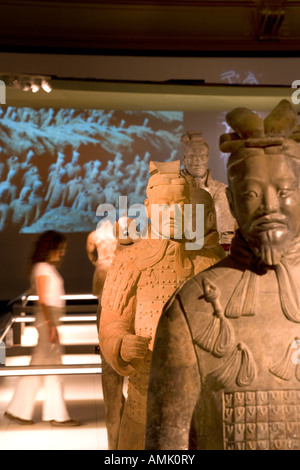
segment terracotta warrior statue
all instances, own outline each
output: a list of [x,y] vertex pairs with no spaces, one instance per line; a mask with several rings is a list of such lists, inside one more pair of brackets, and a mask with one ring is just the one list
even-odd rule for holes
[[184,146],[184,151],[183,162],[185,169],[181,172],[187,179],[193,189],[194,194],[192,198],[197,202],[197,193],[195,188],[203,188],[211,194],[215,206],[217,217],[217,229],[219,233],[220,244],[228,251],[235,229],[235,222],[230,210],[226,195],[226,184],[212,178],[211,171],[208,167],[209,153],[209,146],[207,142],[203,137],[201,131],[189,131],[181,137],[181,141]]
[[[199,250],[187,250],[178,220],[175,216],[176,208],[183,214],[184,204],[189,204],[189,185],[186,180],[180,173],[180,161],[163,163],[151,161],[149,167],[150,176],[147,187],[146,209],[151,220],[148,235],[116,256],[108,272],[103,293],[99,337],[101,350],[106,359],[118,374],[129,377],[127,398],[121,424],[118,450],[144,450],[146,416],[146,404],[148,385],[148,378],[156,329],[163,307],[178,286],[198,272],[214,264],[226,256],[218,241],[218,235],[216,231],[214,219],[208,209],[204,214],[205,229],[204,246]],[[152,212],[154,205],[168,211],[169,217],[155,218]],[[207,192],[203,191],[206,199]],[[169,231],[169,238],[165,237]]]
[[264,120],[246,108],[238,108],[227,114],[227,121],[234,132],[222,136],[220,142],[221,150],[230,153],[228,164],[228,197],[232,213],[239,225],[232,243],[230,255],[208,270],[195,276],[173,295],[162,315],[157,329],[149,387],[146,449],[251,450],[300,449],[300,370],[299,366],[300,308],[300,159],[298,116],[288,101],[282,100]]
[[[122,217],[113,225],[108,219],[95,230],[88,235],[86,243],[86,249],[88,257],[95,267],[92,286],[92,294],[98,297],[97,324],[99,326],[101,311],[101,299],[106,276],[114,257],[121,251],[134,242],[128,235],[128,227],[133,221],[127,218]],[[120,424],[125,402],[125,398],[123,392],[124,377],[120,375],[108,364],[100,349],[102,372],[101,376],[103,396],[105,408],[105,417],[109,450],[116,450],[118,446]],[[122,237],[119,236],[122,230]]]

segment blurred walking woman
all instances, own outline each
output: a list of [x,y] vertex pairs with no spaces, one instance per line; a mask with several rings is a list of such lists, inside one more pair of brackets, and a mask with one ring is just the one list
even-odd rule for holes
[[[57,328],[60,316],[65,312],[64,289],[64,282],[57,268],[60,264],[66,252],[66,238],[61,234],[51,230],[44,233],[37,239],[31,258],[31,285],[38,298],[36,309],[36,320],[35,325],[38,332],[38,343],[34,350],[31,361],[31,365],[52,365],[61,364],[63,350],[60,342]],[[43,378],[36,376],[28,376],[20,379],[13,398],[5,414],[6,417],[21,424],[32,424],[36,396]],[[76,426],[80,423],[70,418],[66,407],[61,380],[58,376],[47,376],[43,377],[45,397],[43,407],[43,420],[48,421],[54,426]]]

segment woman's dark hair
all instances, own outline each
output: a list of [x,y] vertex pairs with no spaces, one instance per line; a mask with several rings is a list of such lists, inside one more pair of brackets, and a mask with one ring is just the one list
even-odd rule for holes
[[37,240],[36,240],[32,254],[30,258],[30,264],[29,268],[32,269],[33,265],[39,262],[43,262],[47,261],[49,254],[52,250],[57,250],[61,244],[66,242],[66,237],[62,234],[53,230],[49,230],[41,234]]

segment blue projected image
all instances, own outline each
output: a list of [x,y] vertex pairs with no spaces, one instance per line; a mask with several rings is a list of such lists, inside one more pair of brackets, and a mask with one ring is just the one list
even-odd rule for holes
[[99,220],[96,216],[96,210],[99,205],[105,203],[116,205],[120,195],[128,196],[128,205],[144,202],[150,160],[165,161],[180,159],[178,144],[184,131],[183,122],[183,112],[56,109],[39,109],[1,106],[0,111],[0,230],[13,229],[21,233],[39,233],[45,230],[54,229],[64,232],[87,232],[94,229]]

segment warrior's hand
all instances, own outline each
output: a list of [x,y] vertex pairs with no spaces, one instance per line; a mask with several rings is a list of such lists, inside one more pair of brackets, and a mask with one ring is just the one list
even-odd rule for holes
[[122,359],[126,362],[130,362],[135,359],[143,359],[148,351],[148,346],[151,340],[150,336],[145,337],[136,335],[126,335],[123,339],[121,344],[120,353]]

